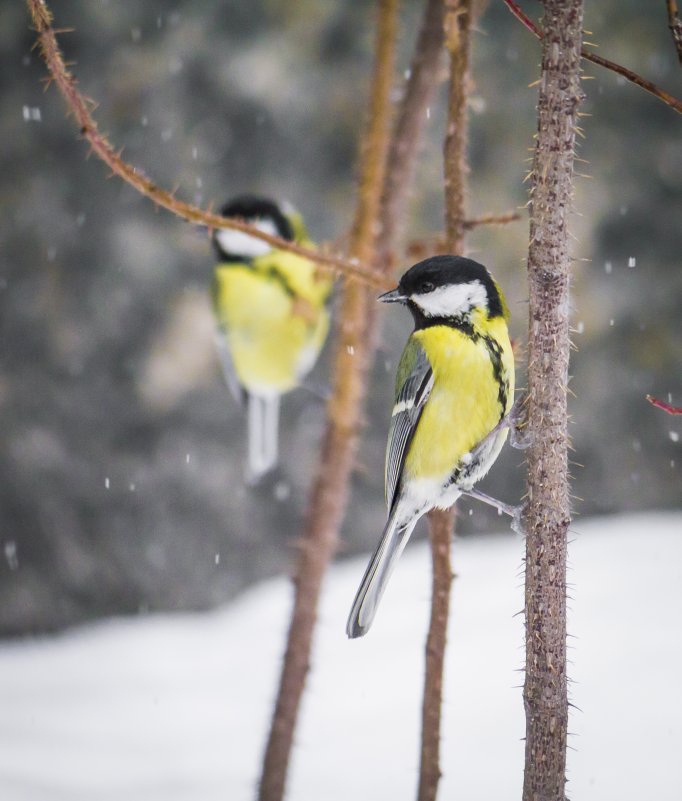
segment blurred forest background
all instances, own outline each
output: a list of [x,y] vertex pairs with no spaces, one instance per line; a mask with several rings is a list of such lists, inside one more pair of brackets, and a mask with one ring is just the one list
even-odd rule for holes
[[[0,0],[2,174],[0,232],[0,635],[52,630],[100,615],[209,607],[226,600],[255,580],[287,570],[302,522],[325,411],[317,394],[301,390],[284,400],[280,469],[257,489],[244,486],[245,421],[224,386],[213,350],[213,324],[207,294],[213,260],[207,234],[155,208],[90,158],[54,88],[43,95],[44,74],[22,2]],[[371,65],[374,7],[363,2],[148,0],[144,3],[76,0],[55,6],[57,28],[74,27],[61,40],[84,92],[100,102],[96,118],[126,159],[181,197],[204,206],[248,190],[287,199],[302,211],[317,242],[344,237],[353,208],[356,151]],[[575,255],[573,393],[576,512],[582,515],[681,506],[681,423],[646,404],[646,393],[682,402],[682,153],[679,116],[651,96],[600,68],[586,65],[586,135],[579,152],[587,179],[578,181]],[[539,45],[497,0],[491,0],[475,36],[469,205],[472,215],[516,209],[528,200],[524,179],[534,128]],[[411,325],[404,312],[386,313],[341,554],[373,548],[384,519],[383,456],[395,364]],[[664,3],[611,2],[587,3],[586,25],[601,53],[681,95],[681,72],[667,26]],[[507,292],[522,363],[526,324],[525,260],[529,224],[523,219],[506,227],[478,229],[470,237],[471,255],[489,266]],[[433,105],[406,239],[436,233],[441,227],[444,92]],[[515,503],[523,490],[522,455],[508,448],[485,483],[485,491]],[[463,503],[458,528],[464,537],[506,527],[488,509]],[[400,69],[406,68],[420,4],[406,1]],[[328,359],[322,359],[313,378],[317,387],[327,384]],[[527,12],[537,15],[541,4],[527,2]]]

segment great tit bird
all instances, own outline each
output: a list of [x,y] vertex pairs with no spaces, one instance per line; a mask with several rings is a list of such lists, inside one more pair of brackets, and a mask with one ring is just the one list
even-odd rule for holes
[[[333,285],[329,277],[319,273],[314,263],[295,254],[274,248],[264,241],[239,231],[217,228],[212,238],[219,262],[214,269],[212,292],[213,307],[217,321],[217,349],[227,384],[238,401],[246,405],[248,413],[248,479],[254,483],[276,465],[278,457],[278,425],[280,397],[298,386],[314,365],[328,333],[329,315],[326,305]],[[304,246],[312,247],[301,215],[292,209],[280,206],[266,198],[245,195],[228,202],[221,210],[222,216],[236,218],[253,225],[260,230]]]
[[514,391],[514,359],[507,328],[508,311],[501,290],[484,265],[460,256],[442,255],[427,259],[411,267],[402,277],[397,288],[378,297],[382,302],[406,304],[414,319],[415,327],[407,342],[399,362],[385,462],[385,496],[389,514],[383,534],[359,587],[347,624],[349,638],[361,637],[369,630],[388,579],[419,518],[433,508],[447,509],[463,494],[471,495],[511,513],[512,509],[475,490],[473,485],[488,472],[504,444]]

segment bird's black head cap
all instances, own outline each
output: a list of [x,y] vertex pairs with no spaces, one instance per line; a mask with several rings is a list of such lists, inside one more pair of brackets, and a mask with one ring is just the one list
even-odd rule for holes
[[413,296],[425,295],[438,289],[450,285],[478,282],[485,288],[489,318],[504,316],[505,310],[498,287],[485,266],[469,258],[452,255],[439,255],[431,257],[416,264],[403,274],[398,286],[396,300],[400,299],[406,301],[414,313],[418,311],[409,300]]
[[[230,200],[220,210],[221,216],[226,217],[236,218],[248,223],[260,220],[270,222],[274,228],[274,233],[278,236],[289,241],[293,241],[295,237],[294,231],[290,222],[278,205],[271,199],[256,195],[244,194]],[[227,252],[221,246],[217,236],[217,229],[213,234],[212,240],[218,257],[226,261],[243,260],[241,255]]]

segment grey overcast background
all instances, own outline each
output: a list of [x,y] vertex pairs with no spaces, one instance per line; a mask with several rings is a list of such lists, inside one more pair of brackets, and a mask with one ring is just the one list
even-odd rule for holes
[[[289,570],[315,467],[325,408],[314,392],[298,391],[284,401],[281,468],[257,490],[243,483],[244,424],[221,379],[212,348],[212,323],[207,295],[213,256],[205,233],[153,208],[87,154],[55,88],[43,94],[44,72],[22,2],[0,1],[2,171],[0,177],[0,634],[7,636],[52,630],[98,616],[210,607],[233,596],[256,579]],[[144,3],[74,0],[54,5],[57,26],[76,28],[60,38],[85,92],[101,103],[95,116],[128,160],[163,185],[202,206],[248,190],[288,199],[302,211],[317,242],[342,237],[352,216],[356,152],[371,64],[373,4],[316,0],[243,2],[152,0]],[[573,414],[575,510],[579,515],[680,506],[682,424],[645,403],[648,391],[682,405],[682,152],[680,116],[643,92],[599,68],[586,65],[584,129],[576,197],[574,307]],[[539,46],[499,3],[492,0],[475,36],[475,85],[471,106],[470,213],[505,212],[526,203],[525,175],[534,129]],[[385,313],[381,345],[369,388],[369,406],[340,555],[372,548],[383,521],[383,452],[395,362],[411,325],[405,314],[392,308]],[[664,3],[614,2],[588,3],[586,23],[600,51],[682,96],[682,74],[668,32]],[[489,265],[508,294],[515,338],[525,343],[527,221],[479,231],[470,236],[471,255]],[[438,231],[442,215],[441,158],[443,91],[432,106],[406,238]],[[487,491],[514,502],[523,490],[522,455],[509,450],[486,481]],[[479,507],[462,504],[460,533],[477,536],[506,524]],[[420,4],[405,2],[399,71],[406,69]],[[319,388],[328,383],[329,347],[312,379]]]

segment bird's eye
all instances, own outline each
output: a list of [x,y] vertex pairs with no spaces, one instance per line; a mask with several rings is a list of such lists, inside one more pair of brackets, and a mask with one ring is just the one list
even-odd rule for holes
[[425,281],[421,286],[421,293],[429,293],[433,291],[434,291],[435,287],[433,283],[429,281]]

